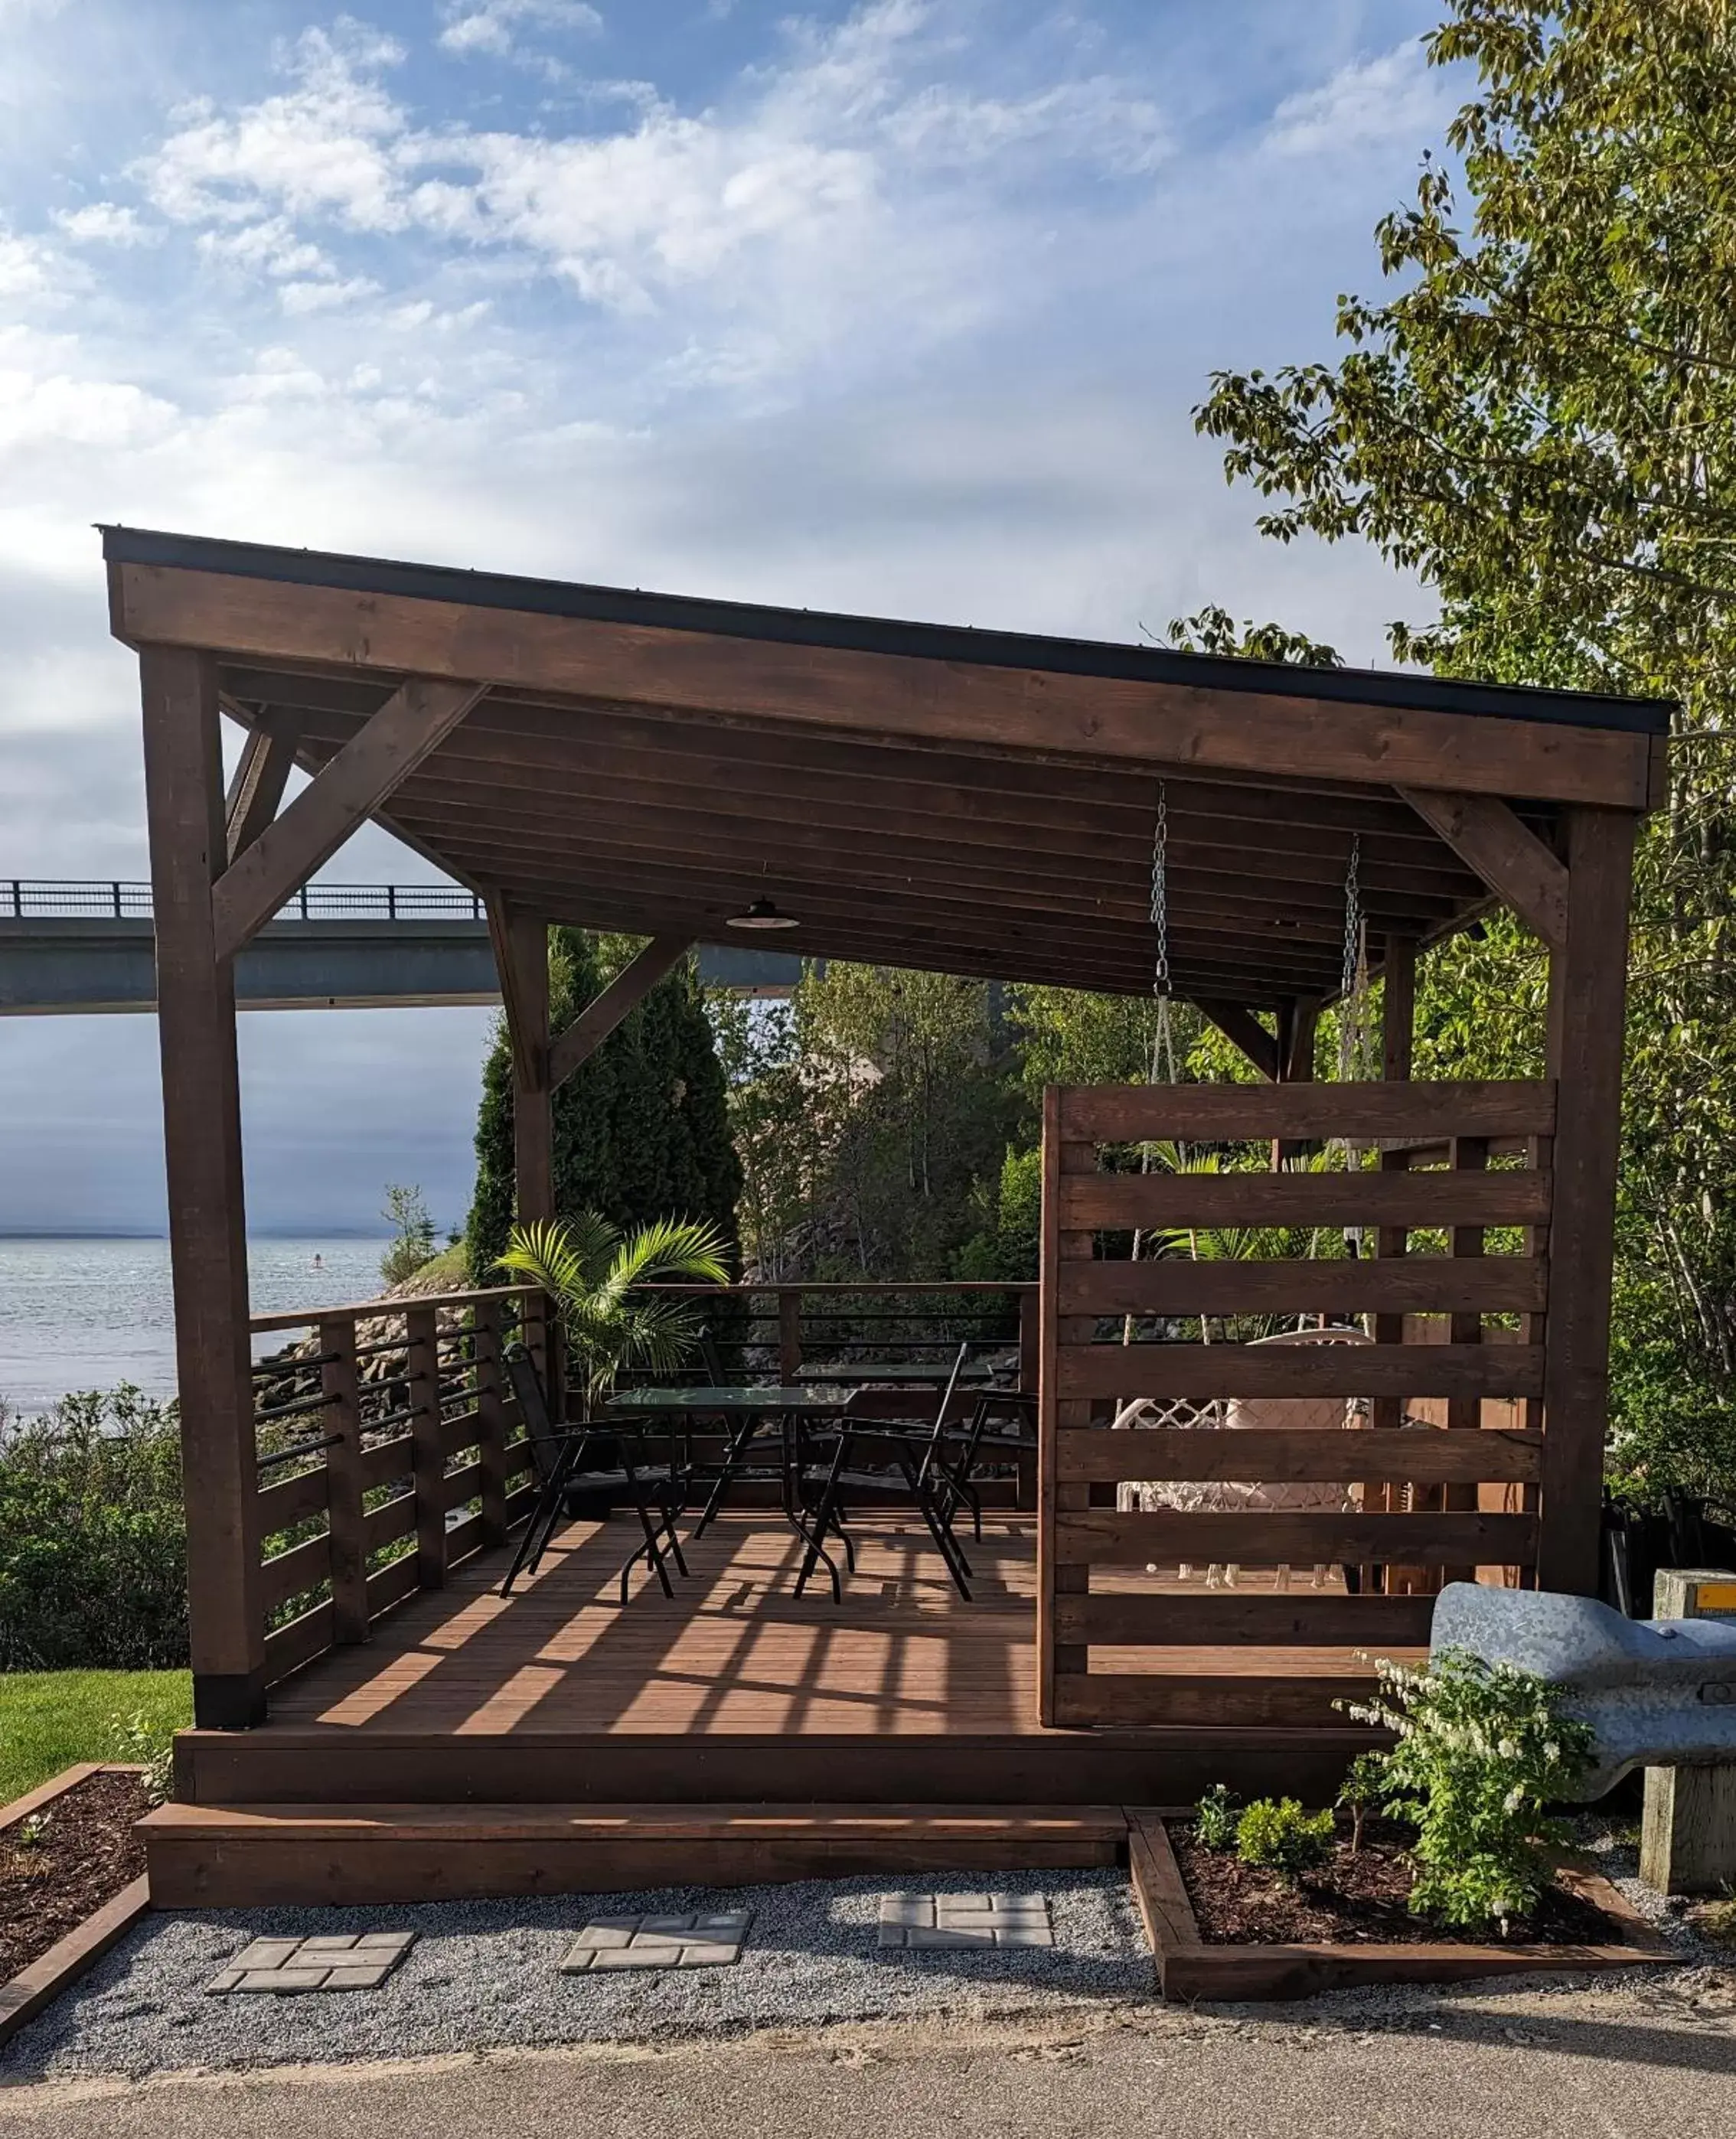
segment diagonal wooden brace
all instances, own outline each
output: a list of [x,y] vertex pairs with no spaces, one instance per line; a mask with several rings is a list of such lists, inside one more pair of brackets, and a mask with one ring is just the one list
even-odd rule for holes
[[1566,943],[1568,869],[1504,801],[1494,796],[1436,791],[1400,786],[1396,791],[1458,854],[1552,950]]
[[300,719],[291,709],[263,708],[249,732],[225,801],[227,860],[232,864],[276,818],[295,759],[300,737]]
[[216,955],[231,958],[468,714],[488,687],[485,683],[452,683],[411,678],[394,693],[318,774],[310,786],[234,859],[213,886],[212,895]]
[[1194,997],[1195,1006],[1204,1018],[1233,1044],[1266,1080],[1275,1083],[1278,1080],[1279,1055],[1277,1042],[1249,1009],[1235,1002]]
[[549,1089],[557,1089],[587,1060],[630,1013],[686,955],[692,944],[684,937],[655,936],[563,1031],[549,1050]]

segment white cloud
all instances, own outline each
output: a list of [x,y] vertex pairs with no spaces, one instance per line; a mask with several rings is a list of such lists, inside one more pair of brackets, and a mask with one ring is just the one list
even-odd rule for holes
[[13,301],[51,294],[55,286],[52,256],[47,247],[33,237],[17,236],[0,225],[0,297]]
[[297,42],[288,61],[295,86],[229,117],[219,115],[208,100],[189,109],[179,128],[137,166],[137,174],[155,206],[178,222],[248,220],[262,203],[274,203],[290,213],[331,217],[355,230],[390,231],[401,228],[405,218],[392,149],[405,130],[403,114],[375,79],[380,71],[400,62],[405,54],[395,41],[347,23],[333,32],[311,28]]
[[61,211],[54,220],[73,242],[131,247],[155,242],[159,234],[143,225],[135,208],[103,200],[72,211]]
[[1425,144],[1437,135],[1444,113],[1457,97],[1446,76],[1426,65],[1421,44],[1411,41],[1372,58],[1346,64],[1321,86],[1287,96],[1276,108],[1268,136],[1268,145],[1282,154],[1310,155],[1401,140]]
[[285,281],[279,291],[279,301],[285,313],[292,315],[305,315],[337,309],[376,293],[380,286],[366,277],[353,277],[341,281],[297,279]]
[[586,0],[485,0],[481,7],[469,6],[467,0],[450,0],[446,10],[449,19],[438,40],[441,48],[461,56],[481,52],[495,57],[512,57],[516,46],[515,29],[522,27],[574,30],[594,36],[603,31],[603,17]]

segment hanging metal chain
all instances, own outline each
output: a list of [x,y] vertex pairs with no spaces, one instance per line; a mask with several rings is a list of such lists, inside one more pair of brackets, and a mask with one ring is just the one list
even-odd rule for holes
[[[1360,879],[1361,833],[1353,835],[1346,883],[1345,932],[1343,945],[1341,1001],[1347,1013],[1355,986],[1362,938],[1362,914]],[[1346,1024],[1341,1030],[1349,1030]]]
[[1167,866],[1168,820],[1166,786],[1160,782],[1159,786],[1152,862],[1150,916],[1155,938],[1153,994],[1163,1001],[1171,994],[1168,937]]

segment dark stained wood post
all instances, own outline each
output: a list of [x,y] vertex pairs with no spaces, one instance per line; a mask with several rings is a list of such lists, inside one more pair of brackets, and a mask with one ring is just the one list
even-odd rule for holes
[[445,1454],[439,1393],[437,1309],[420,1307],[406,1312],[406,1380],[413,1415],[410,1421],[419,1583],[423,1588],[442,1588],[446,1583],[447,1563],[444,1479]]
[[1062,1680],[1085,1675],[1088,1668],[1089,1647],[1057,1639],[1056,1599],[1089,1593],[1089,1564],[1060,1564],[1057,1554],[1057,1517],[1090,1509],[1091,1488],[1088,1483],[1062,1482],[1056,1476],[1057,1430],[1091,1426],[1091,1399],[1061,1397],[1056,1384],[1060,1345],[1088,1343],[1095,1328],[1094,1317],[1060,1317],[1058,1302],[1061,1261],[1065,1256],[1089,1259],[1093,1239],[1089,1231],[1062,1233],[1055,1223],[1062,1177],[1096,1172],[1097,1151],[1091,1142],[1062,1139],[1061,1090],[1052,1085],[1045,1089],[1042,1157],[1044,1219],[1042,1230],[1038,1477],[1037,1698],[1039,1723],[1053,1727],[1062,1708]]
[[[1034,1397],[1039,1388],[1041,1351],[1040,1288],[1028,1285],[1018,1293],[1018,1388]],[[1034,1510],[1037,1505],[1037,1451],[1033,1448],[1020,1451],[1016,1466],[1016,1503],[1020,1510]]]
[[262,1722],[266,1713],[264,1638],[233,962],[216,956],[211,887],[228,863],[216,663],[208,654],[148,645],[140,649],[145,769],[155,922],[157,996],[188,1551],[188,1585],[194,1720],[201,1728],[242,1729]]
[[780,1381],[787,1387],[797,1382],[804,1358],[802,1317],[802,1290],[797,1287],[782,1287],[777,1292]]
[[553,1170],[552,1095],[549,1076],[550,1009],[547,923],[539,918],[513,909],[508,918],[517,1016],[512,1022],[512,1061],[516,1216],[521,1226],[552,1220],[556,1210]]
[[360,1412],[356,1344],[356,1323],[354,1316],[333,1316],[317,1324],[326,1432],[338,1437],[326,1452],[334,1642],[354,1645],[367,1639],[369,1630]]
[[1558,1086],[1544,1402],[1546,1424],[1537,1579],[1541,1588],[1591,1594],[1598,1586],[1603,1452],[1607,1422],[1608,1359],[1615,1198],[1620,1139],[1630,891],[1637,818],[1629,811],[1579,806],[1568,810],[1567,943],[1552,956],[1547,1072]]
[[[1385,941],[1382,961],[1382,1081],[1410,1081],[1414,1055],[1416,944],[1414,938],[1389,935]],[[1405,1489],[1401,1482],[1389,1478],[1365,1486],[1364,1507],[1399,1512]],[[1400,1394],[1372,1398],[1370,1426],[1377,1430],[1395,1430],[1402,1425],[1405,1398]],[[1374,1250],[1378,1259],[1402,1257],[1408,1251],[1408,1230],[1401,1226],[1377,1227]],[[1372,1335],[1378,1344],[1402,1344],[1405,1336],[1403,1313],[1378,1313],[1372,1317]],[[1409,1171],[1410,1154],[1402,1149],[1381,1152],[1379,1164],[1383,1173]],[[1363,1587],[1370,1591],[1392,1585],[1391,1571],[1369,1566],[1363,1569]]]
[[507,1475],[506,1424],[502,1359],[502,1314],[498,1300],[478,1300],[473,1311],[473,1377],[483,1479],[480,1497],[483,1546],[499,1545],[507,1536],[506,1495]]

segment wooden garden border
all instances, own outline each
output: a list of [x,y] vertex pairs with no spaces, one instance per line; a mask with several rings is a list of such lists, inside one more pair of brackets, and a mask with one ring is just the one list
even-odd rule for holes
[[1577,1895],[1629,1928],[1628,1943],[1606,1946],[1368,1943],[1211,1944],[1204,1940],[1160,1810],[1128,1809],[1129,1855],[1132,1886],[1156,1962],[1160,1991],[1166,2000],[1287,2000],[1376,1984],[1449,1982],[1523,1973],[1585,1972],[1669,1960],[1667,1943],[1601,1874],[1573,1867],[1562,1874]]
[[[9,2039],[90,1970],[151,1906],[147,1876],[141,1874],[0,1988],[0,2044]],[[76,1764],[0,1809],[0,1833],[5,1833],[100,1773],[142,1773],[138,1764],[90,1762]]]

